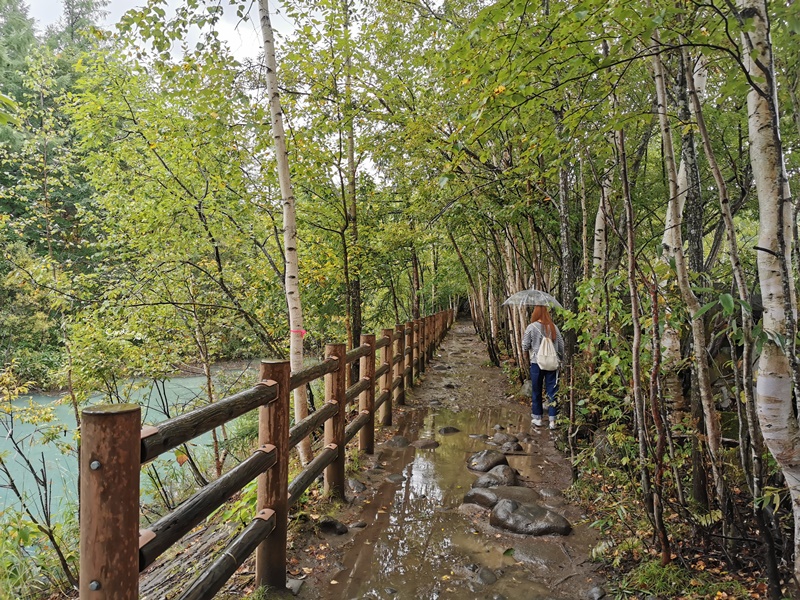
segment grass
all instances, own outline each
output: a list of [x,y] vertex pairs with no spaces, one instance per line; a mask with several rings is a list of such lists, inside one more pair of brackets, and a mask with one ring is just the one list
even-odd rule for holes
[[643,592],[656,597],[690,600],[712,598],[729,599],[750,597],[748,590],[731,576],[723,573],[712,573],[684,568],[673,562],[663,567],[658,560],[643,561],[619,581],[613,594],[615,598],[620,599],[633,597]]

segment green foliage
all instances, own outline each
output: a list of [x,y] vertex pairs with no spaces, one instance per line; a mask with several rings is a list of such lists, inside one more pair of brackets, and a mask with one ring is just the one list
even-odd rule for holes
[[16,117],[15,118],[16,105],[13,100],[4,94],[0,93],[0,125],[13,124],[19,123]]
[[724,576],[727,581],[720,581],[720,577],[711,577],[701,570],[688,570],[675,563],[663,566],[657,561],[649,560],[642,563],[623,578],[614,591],[614,597],[618,599],[636,597],[641,593],[646,593],[654,596],[692,598],[744,598],[750,595],[747,589],[730,575]]
[[[51,590],[68,590],[68,584],[63,578],[58,560],[46,536],[26,514],[11,507],[0,511],[0,582],[0,597],[48,598]],[[56,535],[60,540],[78,539],[78,527],[75,507],[71,507],[67,512],[72,515],[54,525]],[[77,570],[78,556],[77,547],[65,543],[67,561]]]

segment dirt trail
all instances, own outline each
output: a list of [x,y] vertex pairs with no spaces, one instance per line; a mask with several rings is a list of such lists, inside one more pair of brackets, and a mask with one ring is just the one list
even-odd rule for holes
[[[407,395],[407,405],[395,410],[394,426],[379,431],[379,439],[385,441],[398,434],[413,440],[435,440],[439,445],[435,449],[393,448],[385,443],[378,445],[375,455],[366,457],[359,473],[352,475],[347,504],[337,518],[349,527],[347,534],[319,533],[313,520],[294,529],[289,574],[303,581],[297,596],[302,599],[497,599],[551,600],[590,598],[591,590],[603,582],[588,559],[590,548],[597,543],[596,533],[586,527],[580,509],[556,498],[550,503],[575,526],[570,536],[529,537],[509,533],[489,526],[489,510],[461,503],[477,475],[466,470],[466,458],[476,451],[494,447],[485,443],[499,428],[508,433],[532,432],[533,438],[520,454],[508,456],[509,464],[518,471],[523,484],[536,490],[563,489],[570,484],[570,466],[553,442],[562,433],[531,429],[529,404],[515,400],[508,392],[506,378],[499,369],[486,365],[486,351],[468,321],[457,322],[427,368],[422,382]],[[442,427],[457,427],[458,433],[440,434]]]

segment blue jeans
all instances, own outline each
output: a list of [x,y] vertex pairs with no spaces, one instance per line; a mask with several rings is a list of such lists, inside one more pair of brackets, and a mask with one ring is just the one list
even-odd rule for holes
[[530,363],[530,377],[532,385],[532,415],[540,419],[543,414],[542,393],[544,388],[547,398],[545,405],[548,409],[548,415],[553,418],[557,415],[556,400],[556,396],[558,389],[558,371],[545,371],[540,369],[538,364]]

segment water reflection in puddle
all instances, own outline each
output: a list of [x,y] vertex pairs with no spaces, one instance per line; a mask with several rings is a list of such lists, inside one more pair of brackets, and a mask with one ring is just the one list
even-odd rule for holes
[[[398,484],[384,483],[362,516],[369,525],[354,540],[354,544],[344,558],[344,570],[337,575],[328,592],[328,598],[357,599],[375,599],[516,598],[536,599],[555,598],[545,584],[533,577],[530,569],[514,558],[513,537],[491,530],[486,513],[475,519],[457,509],[476,476],[466,469],[466,459],[472,453],[492,447],[485,440],[470,438],[469,433],[494,435],[494,424],[501,424],[509,434],[528,431],[528,415],[499,407],[474,412],[453,412],[443,409],[425,411],[421,409],[407,413],[400,432],[411,438],[434,439],[441,445],[433,450],[408,449],[383,453],[379,459],[386,462],[386,473],[402,473],[406,479]],[[542,456],[535,445],[524,444],[525,454],[508,458],[510,463],[527,481],[541,481]],[[455,426],[461,432],[443,435],[437,431],[444,426]],[[501,576],[497,582],[488,581],[493,575],[488,570]],[[547,432],[536,433],[548,439]]]

